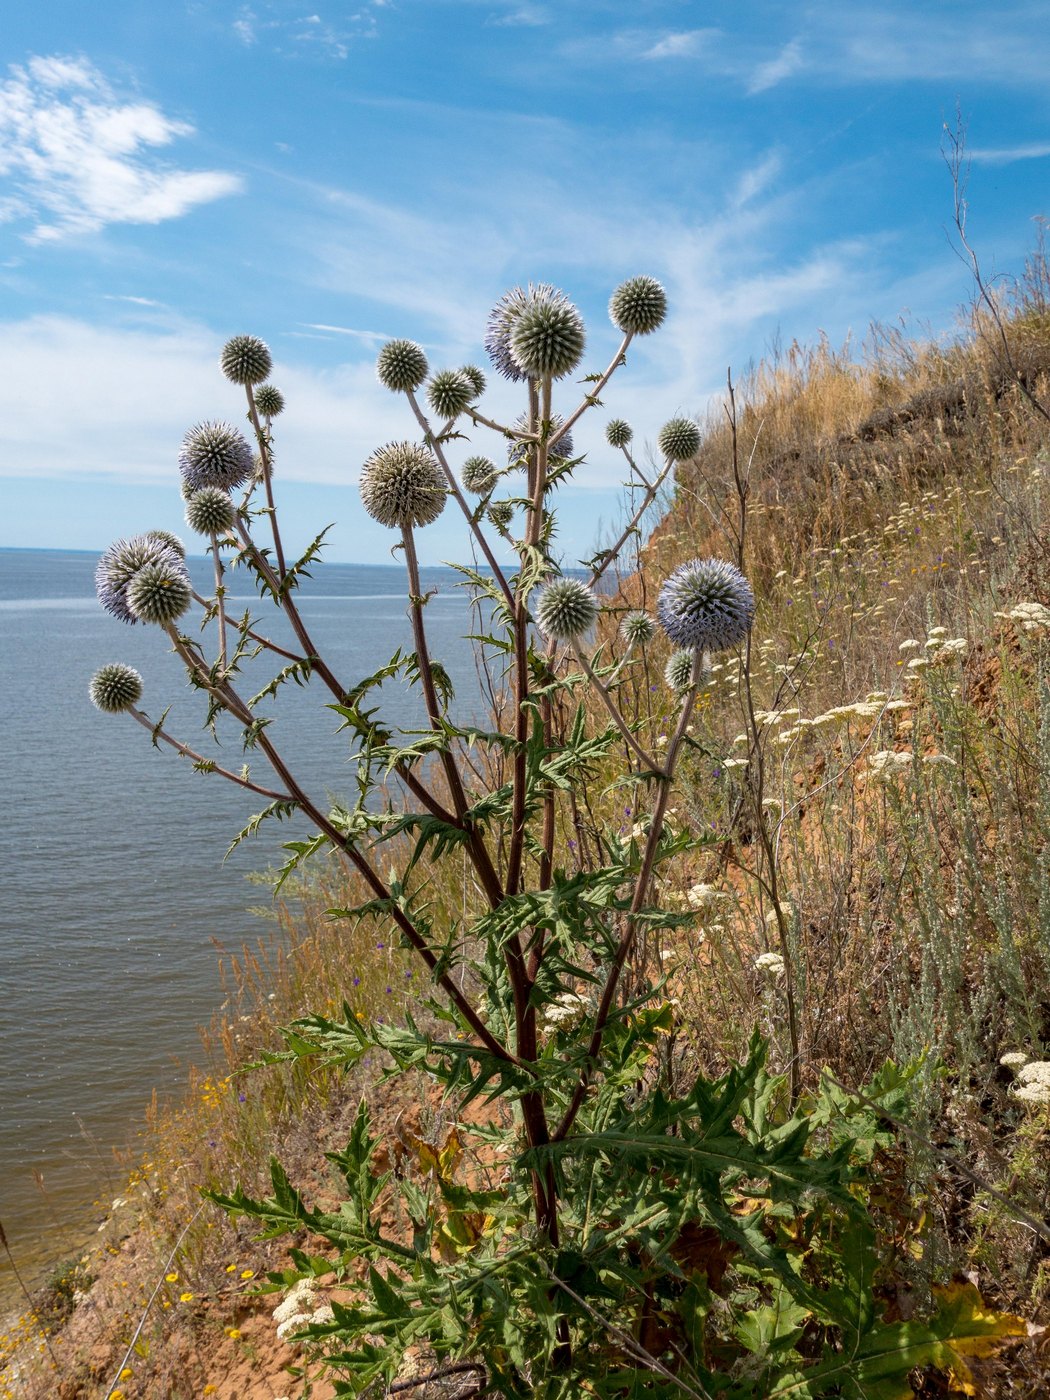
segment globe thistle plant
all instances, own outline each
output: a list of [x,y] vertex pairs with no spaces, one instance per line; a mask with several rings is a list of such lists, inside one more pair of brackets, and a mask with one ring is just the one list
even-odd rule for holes
[[461,475],[462,484],[469,493],[482,497],[490,493],[498,478],[498,470],[495,463],[483,455],[473,455],[463,463]]
[[511,336],[516,319],[526,310],[541,305],[572,307],[565,295],[550,284],[530,284],[527,288],[515,287],[504,293],[489,315],[485,337],[485,348],[496,370],[507,379],[515,382],[524,381],[529,377],[514,357],[511,350]]
[[694,651],[684,647],[673,652],[666,663],[664,671],[664,678],[668,687],[680,695],[693,688]]
[[625,333],[644,335],[654,331],[663,323],[667,308],[666,294],[661,284],[651,276],[641,275],[629,279],[620,285],[613,294],[609,304],[609,314],[614,324]]
[[426,448],[410,442],[393,442],[374,451],[362,467],[359,484],[362,501],[368,514],[379,523],[392,528],[401,528],[428,525],[438,518],[444,507],[447,495],[445,482],[437,462]]
[[472,392],[471,402],[475,401],[485,390],[487,381],[483,371],[475,365],[468,365],[461,368],[459,372],[467,379],[471,386]]
[[271,384],[262,384],[254,392],[255,403],[259,413],[268,418],[273,418],[279,416],[285,408],[285,399],[280,390]]
[[135,536],[128,540],[120,539],[110,545],[100,558],[95,574],[96,594],[104,609],[119,620],[132,625],[138,620],[127,603],[127,588],[132,578],[147,564],[155,563],[175,568],[185,568],[182,559],[165,541],[157,531]]
[[206,487],[231,490],[243,484],[252,475],[255,464],[252,449],[246,439],[236,428],[225,422],[203,422],[186,433],[177,459],[186,487],[192,494]]
[[186,556],[186,547],[181,538],[172,532],[162,529],[156,529],[146,532],[149,537],[157,541],[163,546],[169,548],[183,560]]
[[178,561],[178,567],[166,562],[148,563],[136,572],[128,583],[126,595],[127,606],[132,615],[140,621],[167,627],[186,612],[192,599],[192,591],[188,575],[182,562]]
[[656,633],[656,623],[647,613],[641,610],[634,610],[625,615],[620,624],[620,635],[629,646],[646,645],[652,640]]
[[502,500],[491,503],[487,510],[488,520],[498,529],[504,532],[508,529],[513,518],[514,506],[510,501]]
[[225,534],[232,528],[236,517],[236,510],[229,495],[218,488],[207,487],[189,497],[186,506],[185,519],[194,532],[205,536]]
[[701,440],[699,428],[692,420],[678,417],[671,420],[662,427],[658,435],[658,444],[661,451],[670,461],[677,462],[686,461],[695,455],[699,449]]
[[[554,415],[548,440],[548,455],[568,460],[573,457],[574,441],[571,430],[559,434],[559,427],[563,420],[560,415]],[[515,439],[508,444],[508,462],[522,464],[533,447],[532,443]],[[521,414],[512,426],[515,432],[526,433],[530,431],[528,414]]]
[[91,679],[89,686],[89,696],[92,703],[103,713],[121,713],[134,706],[142,696],[143,681],[139,671],[122,663],[111,663],[100,668]]
[[396,339],[386,343],[380,350],[376,362],[376,372],[380,383],[393,392],[407,392],[416,390],[425,380],[428,370],[428,363],[425,353],[419,345],[406,339]]
[[633,438],[633,430],[627,421],[617,418],[610,421],[606,426],[606,438],[609,445],[615,448],[620,448],[628,446]]
[[660,625],[676,646],[715,652],[732,647],[746,639],[756,607],[753,592],[745,576],[731,563],[714,559],[696,559],[679,566],[665,581],[658,598],[657,615]]
[[555,302],[540,302],[527,307],[515,318],[510,331],[510,354],[515,363],[530,378],[550,377],[556,379],[564,377],[577,367],[583,355],[585,340],[583,321],[577,309],[566,300]]
[[226,342],[220,357],[220,364],[223,374],[232,382],[244,385],[260,384],[266,380],[272,368],[272,355],[266,343],[257,337],[249,335],[236,335]]
[[598,606],[594,594],[586,584],[575,578],[564,577],[555,580],[540,592],[536,610],[536,621],[542,633],[550,639],[572,641],[579,638],[589,630],[597,618]]
[[461,370],[445,370],[433,375],[427,387],[427,399],[434,413],[444,419],[456,419],[476,396],[472,383]]

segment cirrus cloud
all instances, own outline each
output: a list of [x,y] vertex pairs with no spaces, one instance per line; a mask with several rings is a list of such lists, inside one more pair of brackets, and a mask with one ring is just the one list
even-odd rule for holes
[[156,159],[153,150],[194,134],[190,124],[167,117],[153,102],[122,99],[99,70],[84,58],[39,55],[9,69],[9,77],[0,83],[0,221],[26,225],[23,239],[38,244],[96,231],[115,223],[153,224],[182,216],[197,206],[240,191],[244,184],[238,175],[220,170],[184,170]]

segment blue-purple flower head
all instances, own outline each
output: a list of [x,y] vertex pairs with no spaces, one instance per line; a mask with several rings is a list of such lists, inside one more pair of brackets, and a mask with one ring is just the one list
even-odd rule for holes
[[120,539],[110,545],[100,558],[95,574],[96,594],[104,609],[119,620],[132,625],[139,619],[127,602],[128,585],[138,572],[147,565],[155,564],[187,574],[183,558],[171,547],[166,532],[149,532],[126,539]]
[[574,369],[583,353],[584,341],[583,323],[578,311],[562,292],[551,285],[530,283],[527,288],[515,287],[504,294],[489,315],[485,337],[485,348],[496,370],[509,380],[518,382],[548,374],[558,378]]
[[208,486],[230,491],[243,484],[254,472],[254,459],[252,449],[245,437],[237,429],[225,422],[203,422],[190,430],[185,436],[178,455],[178,461],[185,489],[194,494]]
[[745,639],[750,629],[755,607],[754,594],[745,576],[731,563],[715,559],[697,559],[678,566],[663,584],[657,603],[657,618],[668,637],[678,647],[720,652],[737,645]]

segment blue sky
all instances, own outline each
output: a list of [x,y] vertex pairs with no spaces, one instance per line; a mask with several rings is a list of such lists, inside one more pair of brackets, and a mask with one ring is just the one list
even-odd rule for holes
[[[581,308],[588,324],[587,370],[604,366],[617,342],[605,310],[610,291],[628,275],[650,272],[666,285],[672,311],[662,332],[636,344],[605,398],[610,412],[630,419],[643,443],[674,413],[702,413],[732,365],[738,374],[775,340],[862,337],[873,319],[949,330],[970,283],[947,241],[952,188],[940,154],[942,124],[960,105],[968,124],[970,231],[988,273],[1019,272],[1050,201],[1050,38],[1044,5],[901,0],[887,4],[554,0],[364,0],[358,5],[266,0],[108,0],[96,6],[55,0],[9,9],[0,43],[0,545],[93,548],[151,525],[183,530],[174,461],[181,435],[201,418],[240,418],[242,400],[215,367],[223,340],[245,330],[269,341],[289,407],[278,425],[278,481],[292,544],[335,519],[330,558],[384,562],[392,540],[363,516],[354,487],[361,462],[381,442],[414,435],[404,404],[375,383],[374,356],[384,337],[406,335],[423,343],[435,368],[482,361],[484,315],[506,288],[531,279],[556,282]],[[597,415],[576,437],[589,459],[563,494],[562,542],[569,556],[589,553],[599,522],[616,518],[618,471]],[[419,540],[426,563],[462,554],[463,532],[450,511]],[[495,417],[519,412],[514,389],[492,381],[484,404]],[[480,432],[460,453],[498,448]]]

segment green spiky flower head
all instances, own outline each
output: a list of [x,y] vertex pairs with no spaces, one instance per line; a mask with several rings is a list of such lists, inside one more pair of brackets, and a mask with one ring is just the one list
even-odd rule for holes
[[521,371],[532,379],[549,375],[556,379],[571,373],[578,365],[583,355],[585,340],[583,321],[576,307],[566,300],[537,300],[526,306],[513,321],[510,332],[510,355]]
[[488,519],[500,531],[507,531],[513,518],[514,512],[514,506],[510,501],[502,500],[491,503],[487,511]]
[[669,688],[677,693],[681,694],[693,689],[693,673],[695,652],[687,648],[674,651],[669,658],[664,668],[664,679]]
[[285,399],[280,390],[271,384],[262,384],[255,391],[254,395],[256,406],[260,414],[268,418],[276,417],[282,413],[285,407]]
[[629,279],[620,285],[612,295],[609,305],[609,314],[614,324],[625,333],[644,335],[655,331],[664,320],[667,308],[666,294],[661,284],[651,276],[641,275]]
[[498,478],[498,470],[494,462],[482,455],[473,455],[465,461],[462,468],[461,477],[464,488],[472,494],[482,497],[490,493]]
[[562,577],[552,582],[540,593],[536,610],[537,624],[545,636],[552,639],[569,641],[577,639],[589,630],[597,618],[598,606],[593,592],[579,579]]
[[223,374],[232,382],[244,385],[260,384],[267,379],[272,368],[272,355],[266,343],[257,337],[249,335],[236,335],[226,342],[220,357],[220,364]]
[[141,697],[143,689],[143,681],[139,671],[122,663],[111,663],[100,668],[91,679],[89,686],[89,696],[92,703],[103,713],[121,713],[133,707]]
[[186,546],[180,537],[169,531],[162,529],[154,529],[146,532],[149,538],[155,540],[161,545],[170,549],[182,559],[186,558]]
[[146,564],[134,574],[127,587],[126,600],[129,611],[140,621],[167,627],[185,613],[189,607],[192,595],[191,586],[184,567],[175,569],[162,562]]
[[668,421],[660,430],[658,437],[658,444],[662,453],[672,462],[683,462],[695,456],[700,447],[701,437],[699,429],[695,422],[689,419],[679,417]]
[[185,517],[187,522],[194,532],[205,536],[226,534],[233,526],[236,516],[236,511],[230,496],[219,488],[207,487],[187,498]]
[[623,639],[629,646],[646,645],[652,640],[656,632],[656,624],[653,618],[641,610],[634,610],[625,615],[620,624],[620,632]]
[[610,421],[606,427],[606,438],[609,445],[615,448],[621,448],[629,445],[633,438],[633,430],[627,421],[617,418]]
[[461,367],[460,373],[465,376],[471,385],[473,395],[472,402],[484,393],[487,381],[483,371],[477,366],[472,364]]
[[388,342],[380,349],[376,363],[376,372],[380,383],[393,392],[415,391],[423,382],[428,372],[428,363],[425,353],[419,345],[407,339],[395,339]]
[[432,377],[427,387],[427,399],[435,414],[445,419],[456,419],[476,396],[471,382],[462,370],[445,370],[437,373]]
[[440,467],[432,455],[425,447],[409,442],[393,442],[374,451],[362,466],[359,484],[362,501],[368,514],[379,523],[394,528],[425,526],[436,520],[444,509],[447,491]]

